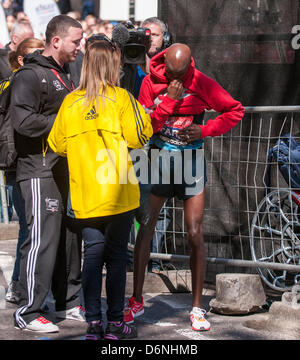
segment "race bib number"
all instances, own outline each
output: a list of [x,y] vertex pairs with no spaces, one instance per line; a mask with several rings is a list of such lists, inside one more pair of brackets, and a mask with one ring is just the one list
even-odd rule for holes
[[178,136],[178,132],[183,129],[189,126],[193,123],[194,116],[192,115],[190,116],[170,116],[166,122],[165,122],[164,126],[161,131],[159,137],[165,142],[167,142],[171,144],[180,146],[185,145],[187,145],[187,142],[183,140]]

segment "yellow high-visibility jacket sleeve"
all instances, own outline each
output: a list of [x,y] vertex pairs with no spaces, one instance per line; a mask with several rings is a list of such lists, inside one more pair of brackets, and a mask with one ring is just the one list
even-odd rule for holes
[[132,94],[128,93],[128,99],[126,103],[124,100],[124,108],[122,113],[121,124],[123,136],[129,148],[141,148],[149,139],[153,133],[150,116],[147,114],[141,104],[134,98]]

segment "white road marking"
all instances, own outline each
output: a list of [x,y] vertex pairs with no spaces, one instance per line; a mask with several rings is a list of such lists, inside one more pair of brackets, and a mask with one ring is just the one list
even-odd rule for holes
[[173,323],[167,322],[160,322],[160,321],[153,324],[161,327],[167,327],[176,326],[178,325]]
[[175,330],[177,333],[188,338],[192,340],[212,340],[212,339],[205,336],[201,333],[190,329],[179,329]]

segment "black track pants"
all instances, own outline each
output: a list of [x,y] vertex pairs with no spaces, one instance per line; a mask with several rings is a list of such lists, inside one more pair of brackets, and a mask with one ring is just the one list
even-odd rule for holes
[[56,310],[61,310],[73,307],[80,304],[79,293],[81,287],[80,274],[80,236],[66,228],[62,195],[62,186],[52,178],[34,178],[20,182],[21,191],[25,201],[26,218],[30,232],[28,237],[21,247],[21,256],[19,289],[21,293],[20,306],[14,314],[17,325],[22,329],[28,323],[40,316],[40,309],[51,287],[56,303]]

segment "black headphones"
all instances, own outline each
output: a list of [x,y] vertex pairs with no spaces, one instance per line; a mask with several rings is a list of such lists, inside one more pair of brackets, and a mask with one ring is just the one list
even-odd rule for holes
[[166,28],[166,30],[167,31],[163,32],[163,37],[162,50],[166,49],[168,47],[173,44],[173,38],[172,34],[168,31],[168,27],[166,23],[164,23]]

